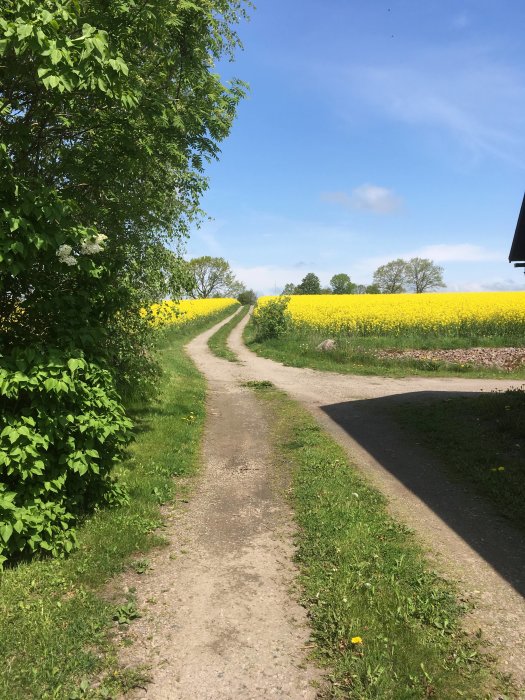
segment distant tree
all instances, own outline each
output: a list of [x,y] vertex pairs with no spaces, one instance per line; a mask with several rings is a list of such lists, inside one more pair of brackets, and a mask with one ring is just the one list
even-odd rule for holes
[[246,290],[242,292],[237,296],[237,300],[243,305],[251,305],[256,303],[257,299],[257,294],[252,290]]
[[355,293],[356,286],[351,280],[349,276],[345,273],[340,273],[333,276],[330,281],[330,285],[333,294],[351,294]]
[[296,287],[297,286],[292,283],[287,283],[284,287],[283,292],[282,290],[281,295],[287,296],[296,294]]
[[188,266],[192,276],[192,286],[188,289],[188,293],[194,298],[225,297],[236,297],[245,290],[244,285],[236,279],[227,261],[219,257],[203,256],[189,261]]
[[368,294],[379,294],[382,292],[377,284],[370,284],[365,287],[365,293]]
[[381,266],[373,273],[373,284],[377,286],[381,293],[390,294],[406,292],[405,288],[407,269],[407,262],[401,259],[396,259]]
[[322,287],[320,293],[324,295],[329,295],[333,293],[332,289],[329,287]]
[[356,284],[354,292],[356,294],[366,294],[367,292],[367,286],[363,284]]
[[443,268],[435,264],[432,260],[415,257],[408,261],[406,264],[405,280],[408,287],[417,293],[421,293],[430,290],[446,286],[443,279]]
[[295,293],[298,294],[321,294],[321,287],[320,280],[316,274],[312,273],[307,273],[307,274],[296,288]]

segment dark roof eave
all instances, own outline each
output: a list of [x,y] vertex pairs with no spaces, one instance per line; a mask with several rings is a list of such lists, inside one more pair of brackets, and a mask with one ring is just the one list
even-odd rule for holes
[[525,261],[525,194],[524,196],[518,219],[512,244],[509,255],[509,262],[520,262]]

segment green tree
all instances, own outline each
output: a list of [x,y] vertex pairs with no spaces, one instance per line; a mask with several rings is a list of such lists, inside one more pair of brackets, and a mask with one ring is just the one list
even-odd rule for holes
[[382,292],[377,284],[370,284],[365,287],[365,292],[363,293],[370,294],[379,294]]
[[189,261],[188,265],[192,276],[192,284],[187,291],[195,298],[224,297],[236,297],[244,291],[244,285],[236,279],[234,274],[229,264],[224,258],[208,256],[203,256]]
[[330,285],[333,294],[351,294],[355,293],[356,286],[351,280],[349,276],[345,273],[340,273],[333,276],[330,281]]
[[432,260],[416,257],[409,260],[406,265],[406,282],[409,288],[415,292],[420,293],[446,286],[443,279],[443,268],[435,264]]
[[[29,526],[53,500],[57,509],[48,508],[60,529],[60,518],[69,527],[78,504],[90,502],[80,488],[103,492],[111,488],[108,471],[125,441],[129,425],[113,387],[143,386],[144,366],[152,371],[150,324],[138,314],[165,290],[180,291],[186,271],[180,257],[169,252],[168,245],[184,240],[191,222],[200,217],[199,200],[207,185],[204,164],[218,156],[220,142],[227,136],[245,87],[239,82],[223,83],[214,64],[234,51],[239,42],[234,27],[244,12],[242,0],[204,0],[200,3],[159,0],[153,3],[53,0],[10,0],[2,4],[0,28],[0,403],[8,424],[0,436],[0,462],[13,471],[10,493],[18,492],[12,507]],[[12,454],[11,446],[18,435],[25,435],[27,458],[44,490],[29,497],[31,512],[26,513],[21,486],[24,478],[23,450]],[[62,487],[73,473],[91,479],[73,479],[78,488],[71,497]],[[42,443],[53,460],[34,460],[31,450]],[[90,430],[89,440],[75,442],[72,430],[85,437],[87,424]],[[17,532],[21,552],[27,532]],[[115,439],[104,443],[110,425]],[[96,461],[104,454],[103,467]]]
[[401,293],[405,292],[407,263],[401,259],[396,259],[381,266],[373,273],[373,284],[377,286],[381,293],[388,294]]
[[296,288],[295,293],[298,294],[321,294],[321,284],[319,278],[313,273],[307,273],[307,274]]
[[257,295],[255,291],[251,290],[244,290],[237,296],[237,300],[243,305],[254,305],[257,301]]
[[294,295],[296,292],[296,287],[297,286],[292,283],[286,283],[283,290],[280,294],[284,296]]

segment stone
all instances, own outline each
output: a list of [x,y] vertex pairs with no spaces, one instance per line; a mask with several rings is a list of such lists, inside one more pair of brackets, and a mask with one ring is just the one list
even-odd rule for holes
[[326,352],[332,351],[336,349],[336,344],[334,340],[330,339],[326,339],[318,345],[316,349],[319,351]]

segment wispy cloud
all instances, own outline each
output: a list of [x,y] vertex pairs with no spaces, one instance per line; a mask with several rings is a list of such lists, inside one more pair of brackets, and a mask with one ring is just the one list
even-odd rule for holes
[[503,251],[491,250],[481,246],[464,243],[462,244],[436,244],[410,250],[393,250],[387,255],[377,256],[364,258],[356,262],[355,271],[358,276],[370,276],[380,266],[392,260],[399,258],[407,260],[415,257],[426,258],[438,264],[449,263],[474,263],[497,262],[506,262],[506,253]]
[[494,279],[486,281],[482,283],[463,283],[449,286],[448,291],[465,291],[480,292],[493,291],[497,292],[508,291],[525,291],[525,280],[512,279],[508,278],[494,278]]
[[470,18],[466,12],[461,12],[453,17],[452,24],[453,28],[461,30],[465,28],[470,25]]
[[363,210],[381,214],[389,214],[398,211],[402,205],[401,199],[390,189],[370,184],[364,184],[354,189],[350,194],[341,191],[331,192],[326,192],[321,195],[322,200],[340,205],[344,207]]
[[506,255],[505,251],[490,250],[481,246],[469,244],[438,244],[434,245],[429,245],[400,257],[417,257],[428,258],[438,263],[451,262],[471,262],[502,261],[506,262]]
[[375,63],[334,68],[334,73],[339,76],[334,87],[349,100],[354,108],[359,102],[398,121],[416,126],[444,130],[451,134],[476,157],[495,156],[525,167],[525,143],[521,116],[525,110],[525,77],[521,71],[496,59],[490,50],[475,46],[436,47],[411,53],[409,48],[403,59],[395,63]]

